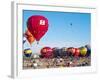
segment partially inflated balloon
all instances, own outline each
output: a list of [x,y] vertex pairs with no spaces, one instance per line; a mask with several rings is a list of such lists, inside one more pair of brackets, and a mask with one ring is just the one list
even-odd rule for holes
[[41,49],[41,55],[42,55],[46,58],[50,58],[53,54],[52,48],[49,47],[45,47]]
[[27,25],[29,30],[35,38],[37,42],[43,37],[48,30],[48,19],[46,17],[39,15],[34,15],[30,17],[29,18],[27,22]]
[[35,41],[35,39],[32,34],[31,34],[29,30],[28,29],[25,33],[25,36],[31,45],[34,41]]
[[54,58],[55,57],[59,57],[60,56],[59,52],[59,48],[58,47],[54,47],[53,49],[52,47],[53,53]]
[[67,56],[67,49],[68,48],[64,47],[60,49],[60,57],[64,57]]
[[91,54],[91,49],[90,45],[89,45],[84,46],[87,48],[87,56],[90,56]]
[[87,48],[86,47],[82,47],[81,49],[80,47],[80,53],[83,57],[84,56],[87,54]]
[[67,48],[67,55],[70,56],[74,55],[75,51],[76,50],[72,47],[68,47],[70,48]]
[[72,55],[75,55],[76,49],[74,48],[71,49]]
[[79,56],[80,54],[80,50],[77,48],[75,48],[75,51],[74,56]]

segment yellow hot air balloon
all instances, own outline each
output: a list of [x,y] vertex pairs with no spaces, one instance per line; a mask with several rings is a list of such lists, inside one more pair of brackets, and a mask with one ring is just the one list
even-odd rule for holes
[[83,47],[81,48],[80,49],[80,53],[83,57],[84,56],[87,54],[87,48]]
[[25,36],[30,44],[32,44],[35,40],[35,39],[29,30],[28,29],[25,33]]
[[24,50],[24,54],[26,57],[30,57],[32,54],[32,50],[30,49],[26,49]]

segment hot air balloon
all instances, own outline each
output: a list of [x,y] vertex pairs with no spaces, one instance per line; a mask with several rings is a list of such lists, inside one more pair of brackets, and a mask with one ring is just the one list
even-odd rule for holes
[[68,47],[70,48],[67,48],[67,55],[70,56],[74,55],[75,51],[76,50],[72,47]]
[[30,44],[32,44],[35,40],[35,39],[32,34],[31,34],[29,30],[28,29],[25,33],[25,36]]
[[85,46],[87,49],[87,56],[90,56],[91,54],[91,49],[90,45],[85,45]]
[[63,57],[67,56],[67,49],[68,48],[65,47],[61,48],[61,51],[60,56]]
[[29,18],[27,22],[28,29],[32,34],[35,38],[38,44],[39,41],[45,34],[48,30],[48,19],[46,17],[39,15],[34,15],[30,17]]
[[55,58],[60,57],[60,49],[58,47],[54,47],[53,49],[52,47],[53,53],[53,55]]
[[87,48],[85,47],[81,47],[80,50],[80,55],[82,56],[86,56],[87,52]]
[[74,56],[79,56],[80,54],[80,49],[78,48],[73,48],[75,49]]
[[31,57],[32,53],[32,51],[29,47],[29,49],[25,49],[24,51],[24,55],[27,57]]
[[74,57],[76,50],[76,49],[72,47],[71,49],[71,53]]
[[45,57],[45,58],[49,58],[52,57],[53,53],[52,48],[49,47],[45,47],[41,49],[41,55]]

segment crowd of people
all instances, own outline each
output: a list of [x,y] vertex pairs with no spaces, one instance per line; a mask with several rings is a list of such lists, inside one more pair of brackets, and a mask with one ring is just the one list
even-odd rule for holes
[[26,49],[24,50],[23,59],[23,68],[26,69],[32,68],[35,69],[48,68],[52,68],[67,67],[77,67],[86,66],[90,66],[91,64],[91,50],[90,46],[83,46],[85,47],[76,48],[70,47],[68,48],[64,47],[60,49],[58,48],[54,48],[46,47],[42,48],[40,52],[42,53],[40,54],[32,54],[32,51],[30,49]]
[[57,58],[48,58],[50,59],[44,58],[33,58],[35,57],[28,58],[24,58],[23,61],[23,67],[24,69],[28,69],[31,68],[32,70],[32,68],[36,69],[47,68],[53,68],[66,67],[77,67],[86,66],[90,66],[91,64],[91,57],[90,56],[86,57],[75,57],[71,56],[73,57],[69,57],[59,58],[61,57]]

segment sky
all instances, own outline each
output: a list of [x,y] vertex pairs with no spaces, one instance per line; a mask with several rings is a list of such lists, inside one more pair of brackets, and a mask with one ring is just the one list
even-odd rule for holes
[[[47,18],[49,23],[49,27],[47,32],[40,40],[38,45],[36,41],[32,44],[31,46],[27,40],[23,45],[24,46],[23,49],[31,48],[34,54],[35,53],[39,53],[41,48],[46,47],[44,46],[48,46],[52,48],[55,47],[60,47],[58,48],[67,47],[79,47],[83,46],[87,44],[90,44],[91,38],[91,14],[89,13],[84,13],[68,12],[59,12],[43,11],[27,10],[23,10],[23,32],[24,34],[27,29],[27,27],[26,23],[29,17],[33,15],[41,15]],[[24,37],[23,39],[24,39],[28,40]]]

